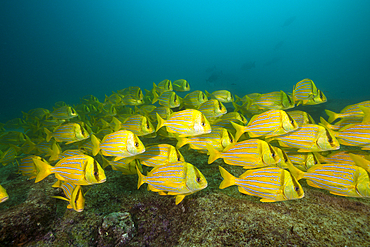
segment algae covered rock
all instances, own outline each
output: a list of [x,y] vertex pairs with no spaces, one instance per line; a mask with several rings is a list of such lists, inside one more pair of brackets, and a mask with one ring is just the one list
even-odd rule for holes
[[104,246],[123,246],[127,244],[132,238],[134,234],[135,230],[134,222],[132,220],[130,213],[126,212],[114,212],[102,218],[104,219],[98,231],[99,245]]

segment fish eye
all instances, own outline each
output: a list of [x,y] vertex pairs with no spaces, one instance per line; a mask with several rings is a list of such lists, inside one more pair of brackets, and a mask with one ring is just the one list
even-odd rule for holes
[[139,147],[139,143],[137,142],[135,142],[135,147]]
[[272,152],[272,157],[275,158],[275,154],[276,153]]
[[199,178],[198,176],[196,179],[197,182],[200,182],[201,180],[200,176]]
[[205,126],[205,122],[203,122],[200,124],[204,127]]
[[98,174],[98,172],[96,170],[94,173],[94,176],[97,176]]
[[294,189],[295,191],[299,191],[300,190],[299,187],[295,187]]

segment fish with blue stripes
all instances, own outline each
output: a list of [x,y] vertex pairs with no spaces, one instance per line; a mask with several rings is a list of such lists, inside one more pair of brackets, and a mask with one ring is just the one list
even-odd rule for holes
[[106,181],[106,177],[104,171],[96,160],[90,156],[86,155],[76,155],[78,156],[67,157],[57,162],[55,166],[52,166],[46,162],[39,159],[34,159],[35,164],[39,171],[36,177],[35,183],[39,182],[54,172],[56,179],[63,181],[69,181],[77,185],[89,185],[98,183],[102,183]]
[[81,185],[77,185],[68,181],[62,182],[62,183],[60,187],[63,191],[66,197],[56,196],[51,196],[54,198],[61,199],[66,201],[70,203],[67,206],[68,209],[72,209],[78,212],[82,212],[84,210],[85,200]]
[[197,136],[189,137],[178,137],[177,139],[178,141],[176,147],[180,148],[185,145],[189,144],[189,148],[197,150],[203,152],[207,152],[207,143],[213,146],[214,149],[218,151],[222,151],[228,146],[233,143],[234,143],[234,138],[230,132],[227,129],[219,127],[212,127],[212,131],[209,133]]
[[255,115],[252,117],[247,126],[243,126],[232,122],[232,124],[236,130],[235,139],[238,140],[243,133],[248,132],[248,135],[252,138],[264,136],[267,137],[282,135],[297,129],[298,126],[294,119],[289,116],[285,111],[281,110],[270,110],[257,115]]
[[124,175],[135,175],[137,174],[136,165],[140,171],[143,172],[143,170],[139,159],[136,159],[124,158],[118,161],[109,160],[103,156],[102,155],[103,165],[104,170],[109,164],[112,168],[112,170],[118,171],[122,173]]
[[57,142],[66,142],[66,144],[69,144],[83,140],[84,140],[90,137],[90,135],[84,127],[77,123],[67,123],[57,127],[53,132],[49,131],[46,127],[44,130],[47,136],[45,141],[49,142],[53,136]]
[[20,165],[19,163],[18,168],[22,175],[28,177],[28,179],[31,179],[36,178],[37,174],[38,174],[39,170],[36,165],[34,160],[37,159],[38,159],[44,162],[48,162],[45,159],[39,156],[33,155],[28,155],[20,160]]
[[73,118],[78,116],[77,112],[73,109],[75,108],[66,105],[64,106],[62,106],[56,109],[52,112],[50,114],[53,118],[60,119],[64,119],[64,120]]
[[219,117],[227,113],[227,111],[225,107],[221,102],[216,99],[211,99],[203,103],[199,106],[198,110],[203,113],[203,114],[208,120],[212,122],[213,121],[218,117]]
[[302,187],[295,178],[291,175],[289,171],[276,167],[272,167],[249,170],[245,172],[237,178],[220,166],[219,167],[220,172],[223,179],[219,187],[221,189],[237,184],[239,192],[253,196],[261,197],[261,202],[272,202],[299,199],[304,197],[304,192]]
[[313,105],[323,103],[327,101],[327,99],[323,92],[319,90],[311,79],[306,78],[300,81],[295,85],[293,89],[293,94],[292,92],[294,102],[298,105],[302,104],[305,105]]
[[182,161],[186,161],[185,160],[183,156],[177,148],[169,144],[157,144],[155,145],[147,146],[145,152],[142,153],[131,157],[126,160],[138,159],[143,165],[153,167],[167,165],[171,163]]
[[276,92],[272,92],[263,94],[258,94],[248,95],[252,97],[249,97],[252,101],[248,110],[250,111],[252,110],[251,108],[255,107],[255,110],[251,113],[256,113],[261,110],[263,111],[272,109],[279,110],[284,110],[289,109],[294,107],[294,102],[292,98],[286,93],[283,91],[274,91]]
[[344,127],[337,131],[333,131],[334,135],[338,140],[340,144],[348,146],[355,146],[359,147],[363,150],[370,150],[370,122],[364,122],[366,123],[351,124]]
[[193,109],[197,109],[201,104],[207,101],[208,101],[208,97],[203,92],[199,90],[196,90],[192,92],[187,94],[183,99],[182,103],[182,107],[189,109],[189,108]]
[[173,90],[176,91],[184,92],[186,91],[190,91],[190,86],[188,82],[186,81],[188,80],[183,79],[180,79],[173,81],[172,86],[173,86]]
[[205,90],[205,93],[207,97],[212,99],[216,99],[223,103],[229,103],[234,101],[234,98],[230,91],[226,90],[218,90],[211,93],[210,93]]
[[160,95],[165,92],[172,91],[173,91],[173,89],[172,82],[170,80],[166,79],[158,83],[158,85],[156,85],[153,81],[153,87],[154,91],[155,91]]
[[161,106],[165,106],[171,108],[175,108],[180,106],[181,102],[182,99],[173,91],[166,91],[168,92],[163,92],[158,98],[158,102]]
[[362,110],[365,108],[370,108],[370,101],[365,101],[351,105],[349,105],[344,108],[338,113],[325,109],[326,114],[329,116],[328,122],[331,123],[335,121],[336,119],[341,118],[347,118],[354,119],[352,118],[359,119],[363,119],[365,112]]
[[191,164],[186,162],[181,161],[179,162],[171,163],[167,165],[155,167],[145,177],[138,169],[138,190],[143,183],[148,183],[148,190],[155,192],[157,192],[161,195],[174,195],[176,198],[175,204],[179,204],[183,200],[185,196],[192,194],[203,189],[207,187],[207,182],[204,176],[196,167]]
[[157,113],[157,120],[158,122],[156,131],[158,131],[161,127],[166,126],[168,131],[176,134],[180,137],[194,136],[209,133],[211,132],[211,127],[209,122],[206,118],[200,111],[192,109],[187,109],[189,110],[184,110],[173,113],[168,120],[163,120]]
[[115,156],[114,162],[123,158],[128,157],[142,153],[145,151],[145,147],[139,138],[135,134],[130,131],[126,130],[121,130],[105,135],[101,143],[98,138],[94,135],[91,136],[91,140],[93,145],[93,149],[92,153],[94,157],[97,155],[100,150],[101,154],[105,156]]
[[150,134],[155,132],[155,130],[151,122],[148,117],[142,115],[136,114],[125,119],[125,121],[120,124],[120,127],[115,129],[116,132],[120,129],[128,130],[132,132],[138,136],[142,136]]
[[301,126],[297,129],[286,134],[278,136],[272,137],[267,138],[266,141],[278,140],[280,147],[294,148],[298,149],[298,152],[314,152],[323,151],[336,150],[340,148],[339,142],[329,130],[322,126],[314,124],[307,124]]
[[231,144],[224,149],[224,151],[220,152],[214,149],[212,145],[207,144],[207,148],[209,152],[208,164],[212,163],[219,158],[222,158],[226,164],[238,166],[241,166],[245,169],[252,169],[260,167],[265,167],[273,165],[278,163],[281,159],[271,145],[266,142],[262,140],[255,139],[248,140]]
[[286,112],[290,117],[294,119],[299,126],[306,124],[315,124],[315,122],[311,116],[311,115],[304,111],[296,110],[292,111],[288,111]]
[[293,175],[297,180],[306,179],[308,185],[317,188],[328,190],[332,194],[340,196],[357,197],[370,197],[370,182],[368,173],[365,169],[361,167],[365,162],[370,163],[370,162],[360,157],[354,157],[355,164],[338,163],[322,164],[314,166],[304,172],[293,166],[289,165],[289,169]]
[[5,188],[0,185],[0,203],[4,202],[9,199],[9,197],[6,190],[5,189]]

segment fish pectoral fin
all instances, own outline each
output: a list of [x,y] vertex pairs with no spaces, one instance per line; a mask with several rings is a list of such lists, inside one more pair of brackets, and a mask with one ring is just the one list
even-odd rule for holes
[[176,198],[175,204],[178,205],[185,197],[185,195],[177,195]]
[[263,202],[276,202],[276,200],[273,200],[264,198],[259,201]]
[[312,187],[318,188],[323,189],[311,181],[309,180],[307,180],[307,184]]
[[69,202],[70,200],[64,197],[58,196],[52,196],[52,198],[55,198],[64,200]]

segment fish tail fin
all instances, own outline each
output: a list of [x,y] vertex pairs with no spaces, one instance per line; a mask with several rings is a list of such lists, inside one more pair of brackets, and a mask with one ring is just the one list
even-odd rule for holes
[[93,145],[92,152],[93,156],[96,156],[98,153],[100,149],[100,142],[98,138],[93,134],[91,136],[91,141]]
[[351,158],[355,163],[356,165],[365,169],[365,170],[369,170],[370,165],[370,161],[358,155],[353,154],[349,153],[349,154]]
[[188,144],[188,139],[184,137],[177,137],[178,143],[177,141],[176,148],[179,149],[183,146],[187,144]]
[[235,184],[235,177],[231,174],[225,169],[223,167],[219,166],[219,170],[224,180],[221,183],[219,187],[219,189],[223,189],[227,187],[231,186]]
[[158,113],[156,113],[158,125],[157,123],[156,133],[162,126],[163,128],[165,121],[163,118],[162,119]]
[[233,102],[232,103],[232,104],[234,108],[234,112],[238,112],[240,110],[241,106],[240,107],[237,103]]
[[49,142],[51,140],[52,136],[52,132],[50,131],[46,128],[44,128],[44,130],[47,136],[46,137],[46,141]]
[[120,130],[121,128],[121,120],[120,122],[117,118],[113,117],[112,120],[111,125],[112,125],[115,132]]
[[359,108],[363,111],[364,115],[362,123],[369,123],[370,121],[370,107],[366,107],[362,105],[359,105]]
[[321,125],[329,129],[332,129],[332,125],[327,122],[323,117],[320,117],[320,121],[319,125]]
[[49,150],[50,154],[49,162],[52,161],[58,160],[59,156],[61,152],[61,150],[57,143],[55,141],[52,146],[52,149]]
[[159,98],[158,94],[154,88],[153,89],[152,93],[153,95],[152,104],[153,104],[158,101],[158,96]]
[[213,146],[208,143],[207,142],[206,146],[209,153],[208,165],[212,163],[219,158],[220,158],[221,154],[220,152],[213,148]]
[[302,171],[296,167],[290,162],[286,162],[286,163],[291,174],[295,177],[297,181],[304,177],[305,172]]
[[235,141],[238,141],[241,135],[245,133],[245,127],[241,125],[237,124],[232,121],[231,122],[231,123],[236,131],[235,136]]
[[139,189],[144,182],[145,184],[144,178],[145,180],[145,176],[141,173],[139,168],[138,167],[137,165],[136,168],[138,176],[138,182],[137,189]]
[[205,89],[205,94],[209,99],[211,96],[211,94],[206,90]]
[[325,113],[329,116],[328,123],[331,123],[338,118],[338,114],[332,111],[325,109]]
[[35,182],[36,183],[42,180],[52,173],[51,168],[52,170],[52,166],[47,163],[42,161],[38,159],[33,159],[34,162],[39,171],[36,177]]

